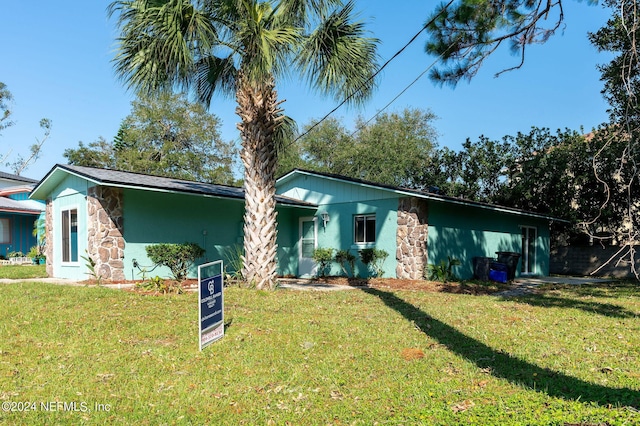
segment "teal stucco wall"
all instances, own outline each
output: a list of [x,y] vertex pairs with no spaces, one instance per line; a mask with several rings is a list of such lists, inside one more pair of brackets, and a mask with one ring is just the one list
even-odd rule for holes
[[[157,267],[152,270],[153,264],[146,255],[145,247],[150,244],[195,242],[206,250],[205,256],[197,261],[197,264],[223,259],[226,263],[231,253],[242,247],[243,239],[243,226],[244,200],[239,200],[128,189],[123,193],[125,254],[125,278],[138,280],[142,278],[142,268],[146,269],[146,276],[171,277],[169,268]],[[283,275],[295,274],[297,267],[297,257],[289,255],[296,250],[296,226],[299,216],[305,214],[304,210],[288,207],[278,207],[278,274]],[[193,267],[189,276],[195,277],[198,271]],[[140,268],[134,267],[134,258]]]
[[[340,180],[310,175],[299,175],[291,179],[278,183],[278,193],[290,197],[318,205],[316,217],[318,234],[317,247],[334,249],[334,254],[339,250],[347,250],[356,257],[355,275],[362,277],[369,277],[372,273],[359,259],[359,251],[364,248],[377,248],[385,251],[389,254],[383,264],[384,277],[395,277],[396,261],[396,242],[398,195],[391,192]],[[354,240],[354,215],[374,214],[376,219],[376,244],[356,244]],[[326,273],[332,275],[343,275],[340,266],[334,262]],[[329,213],[329,220],[325,226],[321,218],[322,213]]]
[[[463,279],[470,279],[473,275],[473,257],[496,257],[496,251],[504,251],[522,253],[521,226],[531,226],[537,229],[535,261],[534,273],[538,275],[549,275],[549,230],[548,221],[517,214],[513,214],[474,207],[432,201],[429,205],[429,220],[427,253],[429,264],[436,264],[450,256],[460,260],[462,264],[453,269],[457,276]],[[518,264],[517,277],[520,273],[521,259]]]
[[[349,203],[325,204],[318,207],[318,248],[334,248],[334,254],[339,250],[347,250],[357,258],[355,269],[355,275],[361,277],[370,277],[372,272],[360,260],[359,252],[365,248],[374,248],[386,251],[388,255],[383,264],[384,272],[384,277],[395,277],[396,261],[395,255],[396,251],[397,209],[398,201],[394,198],[385,198]],[[372,244],[357,244],[354,240],[354,219],[355,215],[375,215],[376,223],[376,241]],[[342,275],[342,271],[339,265],[334,262],[331,266],[329,275]],[[328,212],[330,218],[325,227],[320,215],[324,212]]]
[[[532,272],[538,275],[549,275],[549,220],[536,218],[524,213],[506,211],[497,207],[467,205],[449,200],[426,199],[428,204],[427,264],[436,264],[450,256],[459,259],[462,264],[454,270],[460,278],[467,279],[473,277],[473,257],[496,257],[496,251],[522,252],[521,226],[535,227],[537,232],[534,268]],[[317,212],[318,234],[317,247],[329,247],[335,250],[346,249],[356,255],[361,247],[354,243],[353,215],[372,213],[376,215],[376,243],[370,246],[387,251],[389,255],[384,264],[384,277],[396,277],[397,212],[399,199],[408,194],[388,188],[377,187],[373,184],[357,182],[305,172],[296,172],[278,181],[277,193],[319,205]],[[358,261],[355,272],[361,276],[368,276],[368,270]],[[337,275],[342,274],[339,266],[334,263],[328,273]],[[329,213],[330,220],[324,228],[321,216],[323,212]]]

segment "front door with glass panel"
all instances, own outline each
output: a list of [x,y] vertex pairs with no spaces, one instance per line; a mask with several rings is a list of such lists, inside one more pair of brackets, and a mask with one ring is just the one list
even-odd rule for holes
[[298,274],[301,277],[309,277],[315,275],[316,271],[316,264],[313,258],[313,253],[317,246],[317,223],[315,217],[306,217],[300,219],[299,230],[299,251]]
[[522,250],[521,273],[524,274],[532,274],[536,273],[535,267],[537,230],[535,227],[530,227],[522,226]]

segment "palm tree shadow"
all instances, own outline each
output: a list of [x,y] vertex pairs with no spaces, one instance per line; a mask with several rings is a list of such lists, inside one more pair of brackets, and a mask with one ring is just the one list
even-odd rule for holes
[[636,389],[622,388],[612,388],[584,381],[547,368],[543,368],[513,356],[503,351],[494,349],[479,341],[467,336],[454,328],[430,316],[418,308],[391,293],[372,288],[363,288],[366,293],[376,296],[390,308],[396,311],[409,321],[413,322],[426,336],[433,338],[452,352],[475,364],[479,368],[489,372],[495,377],[502,378],[522,387],[546,393],[550,396],[570,400],[577,400],[596,403],[602,405],[640,407],[640,391]]
[[595,313],[600,315],[618,318],[635,318],[639,316],[638,313],[628,310],[618,305],[607,303],[594,302],[551,296],[543,294],[541,295],[533,295],[522,297],[510,298],[504,300],[514,301],[538,307],[542,307],[553,308],[553,307],[564,308],[579,309],[591,313]]

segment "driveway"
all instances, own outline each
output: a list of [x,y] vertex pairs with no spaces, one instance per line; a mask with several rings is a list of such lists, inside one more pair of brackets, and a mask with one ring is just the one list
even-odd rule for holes
[[528,294],[533,293],[538,286],[545,284],[557,284],[578,285],[609,282],[613,280],[604,278],[584,277],[559,276],[551,276],[547,277],[519,277],[513,281],[512,288],[495,294],[496,296],[507,297],[516,297]]

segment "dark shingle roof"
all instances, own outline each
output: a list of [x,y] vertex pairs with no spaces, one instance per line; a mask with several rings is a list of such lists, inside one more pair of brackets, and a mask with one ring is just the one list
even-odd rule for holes
[[36,180],[17,175],[4,172],[0,172],[0,179],[4,179],[11,180],[18,182],[35,183],[39,182]]
[[[71,165],[56,165],[45,177],[41,183],[45,181],[57,168],[85,178],[99,185],[155,190],[165,192],[173,192],[236,199],[244,199],[245,192],[243,188],[224,185],[205,183],[129,172]],[[304,207],[317,207],[313,204],[282,196],[276,196],[276,202],[279,204]]]
[[284,180],[297,173],[319,176],[342,181],[391,191],[408,195],[413,195],[422,198],[451,203],[477,207],[540,218],[562,222],[567,222],[566,220],[550,216],[546,214],[528,211],[516,208],[475,201],[429,192],[413,189],[378,183],[361,179],[349,177],[333,173],[321,172],[296,168],[278,178],[278,181]]

